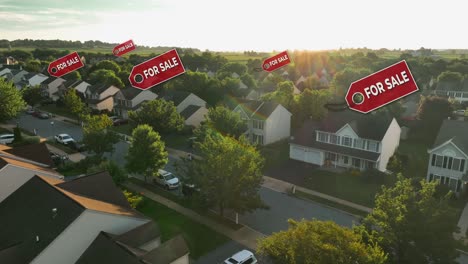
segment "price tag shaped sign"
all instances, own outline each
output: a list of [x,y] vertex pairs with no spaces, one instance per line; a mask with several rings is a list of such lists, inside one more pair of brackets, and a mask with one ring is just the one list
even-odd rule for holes
[[350,109],[363,113],[368,113],[381,107],[397,100],[419,90],[417,85],[413,77],[405,60],[399,62],[379,71],[352,83],[349,88],[347,93],[345,99]]
[[113,52],[114,55],[117,56],[121,56],[136,49],[133,40],[129,40],[125,42],[114,47]]
[[50,63],[47,70],[48,70],[49,75],[53,76],[54,77],[60,77],[66,74],[76,70],[84,66],[83,62],[82,62],[80,57],[77,52],[73,52]]
[[129,76],[129,80],[132,86],[139,89],[145,90],[164,82],[177,76],[181,74],[185,73],[185,69],[175,48],[169,51],[146,61],[134,66]]
[[290,58],[286,51],[285,51],[276,55],[265,60],[264,61],[262,65],[263,70],[268,71],[266,72],[271,72],[288,64],[291,62]]

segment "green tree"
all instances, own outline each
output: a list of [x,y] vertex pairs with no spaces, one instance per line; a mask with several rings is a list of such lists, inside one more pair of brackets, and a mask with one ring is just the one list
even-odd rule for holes
[[344,97],[349,88],[349,87],[351,83],[360,79],[372,73],[371,69],[365,68],[352,68],[348,67],[341,71],[339,71],[335,74],[333,79],[331,83],[333,88],[334,88],[335,92],[338,96],[342,96]]
[[115,184],[119,185],[124,182],[127,178],[127,176],[125,170],[118,165],[115,161],[111,160],[103,160],[102,162],[97,165],[89,167],[86,172],[90,174],[103,171],[107,171],[111,176]]
[[136,209],[143,200],[143,198],[141,195],[135,194],[129,191],[125,190],[123,190],[123,194],[124,194],[131,207],[135,209],[135,207]]
[[260,208],[265,208],[258,192],[263,180],[262,171],[264,160],[255,147],[249,144],[247,140],[242,136],[238,142],[235,138],[208,134],[203,143],[196,143],[196,147],[203,158],[185,162],[185,169],[187,177],[200,189],[200,194],[207,199],[207,205],[216,206],[219,210],[221,215],[224,215],[225,209],[231,209],[239,213],[247,212]]
[[24,67],[24,71],[25,70],[29,72],[41,72],[42,68],[41,62],[38,60],[31,60],[27,61]]
[[86,114],[87,110],[85,105],[77,94],[75,89],[72,88],[67,91],[64,95],[64,96],[63,100],[66,107],[71,113],[77,117],[81,117],[81,116]]
[[376,205],[371,213],[362,221],[363,225],[357,228],[369,239],[373,241],[377,241],[388,254],[391,263],[432,263],[437,264],[448,263],[456,263],[458,241],[454,239],[453,234],[458,231],[457,222],[458,218],[456,212],[450,205],[450,192],[445,196],[436,195],[437,182],[427,182],[422,180],[419,186],[415,186],[410,179],[405,178],[399,173],[397,183],[392,187],[382,187],[382,191],[376,195]]
[[316,120],[320,120],[326,116],[327,112],[326,108],[324,106],[329,100],[331,96],[330,92],[327,90],[315,90],[305,89],[302,94],[295,96],[295,103],[292,111],[293,115],[293,123],[295,127],[302,124],[304,120],[311,118]]
[[285,82],[281,82],[276,85],[276,89],[274,92],[268,93],[262,96],[262,100],[269,101],[274,101],[282,105],[286,108],[291,111],[293,103],[294,103],[294,93],[293,95],[294,88],[294,84],[290,81],[283,81]]
[[11,56],[17,60],[20,61],[24,62],[29,60],[33,59],[33,57],[31,53],[26,51],[22,50],[15,49],[15,50],[8,51],[6,54],[7,56]]
[[29,105],[34,107],[35,106],[41,102],[44,98],[42,94],[41,89],[39,85],[37,85],[33,87],[30,86],[26,87],[21,90],[22,96],[25,102]]
[[463,79],[463,75],[461,73],[457,72],[448,71],[444,71],[438,75],[437,80],[439,82],[444,82],[442,81],[449,82],[456,82],[460,83]]
[[247,73],[243,75],[240,78],[245,85],[250,89],[257,89],[257,83],[253,76]]
[[87,115],[84,117],[83,136],[83,142],[87,147],[88,150],[93,153],[101,159],[104,153],[108,152],[112,153],[114,150],[114,144],[119,142],[119,137],[114,131],[107,129],[112,127],[113,123],[111,119],[106,115]]
[[330,221],[306,220],[299,221],[288,220],[290,226],[287,231],[280,231],[260,240],[257,251],[262,255],[269,256],[275,263],[282,264],[350,264],[354,263],[365,264],[384,264],[387,258],[386,255],[378,245],[364,243],[360,234],[346,227],[342,227],[335,223]]
[[26,108],[26,103],[23,99],[20,91],[16,88],[12,82],[7,82],[4,78],[0,78],[0,122],[4,122],[13,118],[17,116],[20,112]]
[[116,73],[111,70],[103,69],[99,69],[97,70],[92,72],[89,76],[89,82],[93,84],[102,83],[102,84],[111,85],[115,86],[119,88],[123,88],[124,87],[124,83],[122,81],[119,77],[117,77]]
[[452,105],[447,98],[440,97],[434,96],[430,96],[426,97],[422,96],[419,104],[419,108],[417,114],[419,119],[422,121],[425,128],[434,128],[438,130],[438,128],[444,119],[451,116],[453,109]]
[[238,74],[240,76],[245,75],[243,74],[247,73],[247,66],[244,64],[243,64],[236,62],[230,62],[225,64],[218,70],[217,74],[217,78],[222,79],[226,77],[229,77],[234,73]]
[[126,167],[128,172],[143,174],[147,182],[147,177],[155,174],[167,164],[168,160],[168,154],[165,150],[165,143],[162,141],[158,132],[154,131],[152,127],[148,125],[138,125],[133,131],[130,146],[126,158],[127,162]]
[[140,125],[143,124],[147,124],[151,126],[155,131],[162,133],[167,133],[176,131],[180,131],[184,126],[184,120],[182,116],[178,113],[172,101],[167,101],[160,99],[155,99],[155,100],[144,102],[138,111],[130,111],[128,115],[131,120]]
[[93,71],[96,70],[102,69],[109,70],[113,71],[116,75],[117,74],[121,71],[121,68],[116,62],[108,60],[105,60],[98,62],[94,67]]
[[65,78],[67,78],[67,80],[77,79],[80,80],[82,79],[82,77],[79,71],[77,70],[67,73]]
[[240,114],[236,113],[225,107],[221,106],[218,106],[214,108],[210,108],[208,113],[208,117],[204,125],[208,125],[212,129],[224,135],[229,135],[238,138],[246,131],[247,125],[245,121],[241,119]]

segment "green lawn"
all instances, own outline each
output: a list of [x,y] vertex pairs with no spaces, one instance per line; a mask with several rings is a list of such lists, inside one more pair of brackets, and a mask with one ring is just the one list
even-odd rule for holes
[[267,146],[261,147],[260,146],[260,151],[262,155],[265,159],[265,164],[264,169],[265,171],[273,167],[278,166],[278,164],[281,164],[289,159],[289,145],[287,141],[281,141]]
[[158,223],[161,233],[161,238],[162,242],[166,241],[181,233],[189,246],[191,259],[197,259],[225,243],[230,239],[216,232],[204,225],[198,223],[186,217],[167,207],[146,198],[145,198],[143,203],[138,210],[145,215],[151,218]]
[[161,135],[161,137],[167,147],[178,149],[186,149],[190,146],[189,145],[188,139],[194,135],[190,134],[178,134],[172,133],[174,134],[165,135]]
[[[362,176],[351,175],[351,173],[347,171],[340,173],[331,172],[319,169],[314,169],[306,177],[304,187],[333,196],[359,204],[364,206],[373,207],[376,193],[381,190],[382,184],[389,186],[395,183],[396,178],[395,176],[387,175],[379,182],[371,182],[364,180]],[[377,175],[381,177],[374,178],[381,178],[382,175]]]
[[127,135],[131,136],[133,127],[131,124],[123,124],[125,125],[113,126],[111,129],[116,132]]
[[86,174],[86,169],[81,169],[72,167],[66,168],[59,168],[61,167],[57,168],[57,171],[62,174],[62,175],[66,177],[69,176],[75,176],[77,175]]

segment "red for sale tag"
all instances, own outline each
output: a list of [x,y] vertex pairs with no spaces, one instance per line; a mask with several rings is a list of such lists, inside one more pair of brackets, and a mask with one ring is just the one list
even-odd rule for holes
[[268,72],[271,72],[290,63],[291,61],[288,54],[287,55],[287,50],[265,60],[262,65],[263,69]]
[[133,87],[145,90],[166,81],[179,75],[185,73],[185,69],[175,48],[169,51],[151,59],[137,65],[133,67],[129,77],[129,81]]
[[413,77],[405,60],[403,60],[377,72],[352,83],[349,88],[345,98],[349,108],[362,113],[368,113],[383,106],[419,90]]
[[136,49],[136,48],[132,40],[129,40],[125,42],[114,47],[113,52],[113,54],[117,56],[121,56],[127,53]]
[[48,71],[49,75],[56,77],[60,77],[66,74],[76,70],[84,66],[83,62],[82,62],[80,57],[77,52],[73,52],[50,63],[48,67]]

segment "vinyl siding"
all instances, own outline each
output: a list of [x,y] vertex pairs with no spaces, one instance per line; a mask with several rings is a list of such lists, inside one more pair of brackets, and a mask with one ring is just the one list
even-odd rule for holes
[[381,171],[386,171],[387,164],[390,158],[394,153],[396,149],[399,145],[401,132],[401,129],[395,118],[394,118],[390,124],[381,142],[381,154],[380,159],[376,167]]

